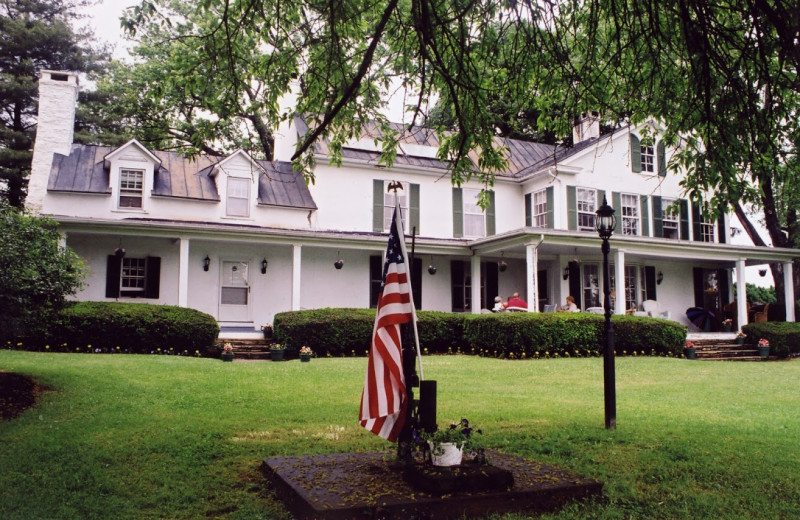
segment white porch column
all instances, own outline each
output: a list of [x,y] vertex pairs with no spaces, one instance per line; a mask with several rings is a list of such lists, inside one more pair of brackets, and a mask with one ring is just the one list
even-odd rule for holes
[[745,259],[741,258],[736,261],[736,281],[737,285],[736,290],[737,314],[737,324],[739,329],[748,323],[747,303],[746,298],[746,292]]
[[532,244],[526,244],[526,292],[528,300],[528,312],[539,312],[539,306],[538,281],[537,277],[538,273],[538,249],[536,245]]
[[296,311],[301,309],[300,303],[301,275],[301,252],[302,246],[295,244],[292,247],[292,287],[291,310]]
[[615,306],[615,314],[624,315],[626,311],[625,278],[625,252],[621,250],[616,250],[614,253],[615,289],[616,293]]
[[58,244],[61,249],[66,249],[67,245],[67,235],[65,231],[60,230],[58,231],[59,235],[59,239]]
[[481,257],[477,255],[473,255],[471,258],[471,313],[476,314],[480,314],[481,310]]
[[792,322],[796,321],[794,301],[795,299],[793,281],[793,262],[782,262],[783,269],[786,310],[786,322]]
[[190,240],[186,238],[179,238],[179,268],[178,291],[178,307],[188,307],[189,264],[189,252]]

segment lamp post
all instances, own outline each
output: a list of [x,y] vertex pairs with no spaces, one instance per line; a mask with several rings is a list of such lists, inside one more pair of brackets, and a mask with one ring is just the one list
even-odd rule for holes
[[596,212],[596,229],[602,241],[604,289],[605,331],[604,338],[604,390],[605,412],[605,429],[616,429],[616,407],[614,353],[614,334],[611,319],[610,290],[610,273],[608,257],[610,250],[609,240],[614,230],[616,222],[614,209],[608,205],[604,195],[603,203]]

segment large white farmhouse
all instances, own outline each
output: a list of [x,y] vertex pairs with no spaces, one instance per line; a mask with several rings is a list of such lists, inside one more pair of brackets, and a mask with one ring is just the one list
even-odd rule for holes
[[[661,142],[642,139],[641,129],[624,129],[600,137],[597,120],[585,118],[575,130],[575,146],[569,149],[505,139],[497,142],[508,148],[508,169],[497,176],[486,213],[475,204],[481,185],[471,182],[453,188],[446,165],[436,159],[437,140],[424,128],[403,137],[393,168],[381,167],[371,131],[343,151],[342,167],[330,166],[324,141],[316,146],[315,184],[307,186],[286,161],[304,125],[300,118],[279,131],[276,162],[257,161],[241,150],[223,159],[202,157],[190,161],[170,152],[151,150],[134,140],[116,148],[72,144],[72,136],[78,81],[73,73],[41,71],[40,111],[27,204],[35,212],[55,217],[68,245],[89,265],[88,283],[78,299],[134,301],[192,307],[215,316],[224,329],[257,330],[281,311],[330,307],[368,307],[376,304],[393,196],[386,191],[389,181],[402,181],[401,203],[406,217],[407,237],[416,232],[412,280],[418,309],[477,313],[492,306],[494,297],[520,293],[532,312],[549,310],[572,294],[581,310],[602,306],[601,244],[595,229],[595,213],[605,196],[616,211],[617,229],[611,239],[612,289],[615,312],[641,311],[644,300],[655,300],[659,314],[688,325],[685,310],[698,306],[719,314],[723,306],[735,300],[740,325],[745,322],[745,266],[782,261],[786,280],[790,282],[796,250],[730,245],[727,220],[708,221],[682,196],[678,173],[666,168],[670,152]],[[795,301],[791,282],[786,284],[786,301]],[[795,320],[793,306],[788,306],[787,321]],[[732,292],[732,281],[738,281],[738,295]]]

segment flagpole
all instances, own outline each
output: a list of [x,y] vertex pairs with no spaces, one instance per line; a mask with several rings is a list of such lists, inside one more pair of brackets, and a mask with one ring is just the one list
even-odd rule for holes
[[[401,237],[400,244],[402,254],[407,263],[407,275],[412,312],[412,321],[415,343],[416,352],[419,370],[419,379],[424,380],[423,370],[421,360],[421,352],[418,333],[416,309],[414,304],[413,291],[411,281],[411,277],[413,269],[407,251],[402,219],[402,214],[397,193],[397,185],[391,183],[389,188],[394,190],[395,202],[395,210],[401,217],[399,222],[395,220],[398,230],[398,235]],[[399,188],[402,189],[402,184]]]

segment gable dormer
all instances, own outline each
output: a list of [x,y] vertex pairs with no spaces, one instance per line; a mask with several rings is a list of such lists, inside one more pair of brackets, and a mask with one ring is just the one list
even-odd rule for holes
[[264,169],[246,152],[240,149],[216,164],[208,175],[215,179],[220,198],[223,204],[221,216],[225,218],[246,219],[252,218],[252,208],[256,205],[258,194],[258,179],[264,173]]
[[152,153],[137,140],[134,139],[108,153],[103,159],[104,167],[109,173],[109,186],[111,190],[114,210],[125,211],[148,211],[149,205],[149,196],[153,189],[155,172],[161,165],[161,160]]

